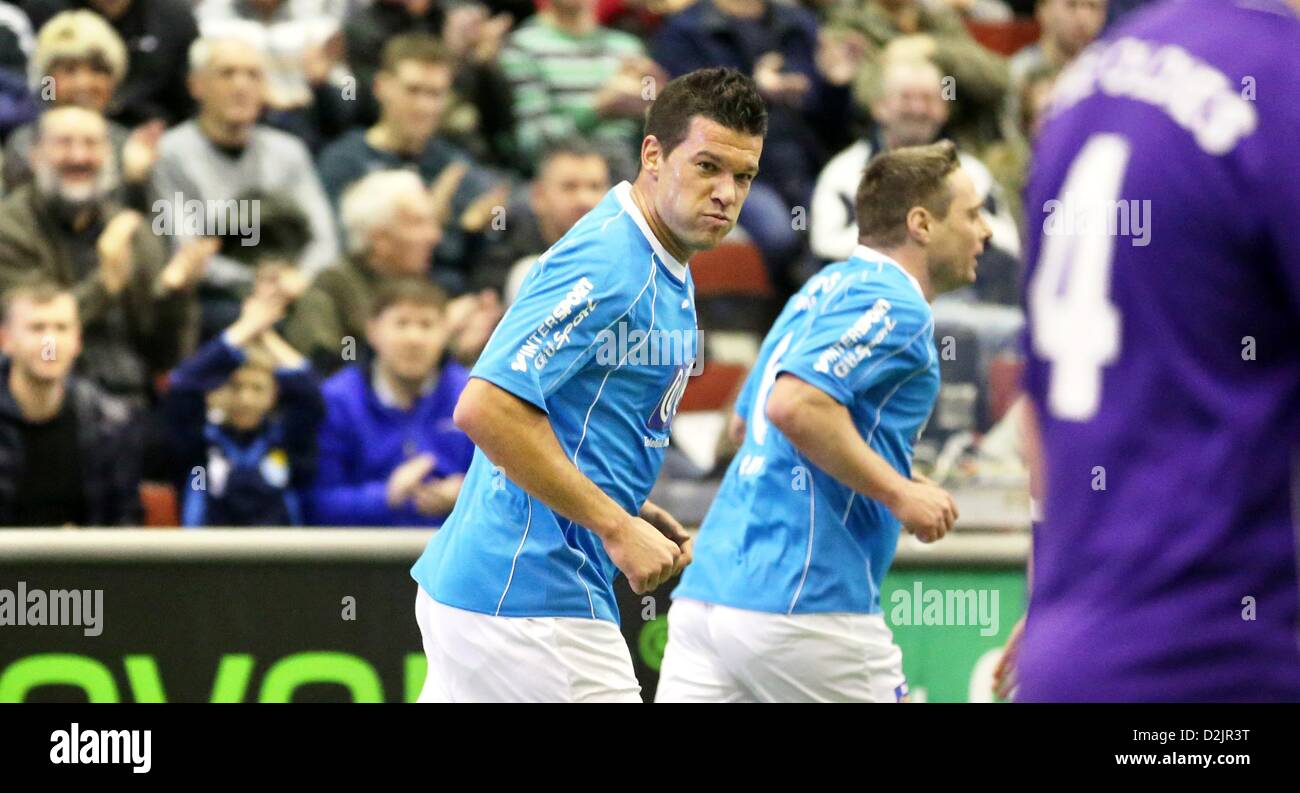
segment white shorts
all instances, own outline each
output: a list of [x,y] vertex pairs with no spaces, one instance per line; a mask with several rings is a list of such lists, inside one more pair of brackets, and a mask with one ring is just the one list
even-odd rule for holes
[[641,702],[640,686],[635,677],[630,651],[617,625],[604,620],[561,617],[500,617],[454,608],[434,601],[422,588],[417,588],[416,613],[429,669],[418,702]]
[[738,609],[686,599],[676,599],[670,608],[668,637],[655,702],[903,702],[907,691],[902,669],[902,655],[881,615],[838,613],[788,615]]

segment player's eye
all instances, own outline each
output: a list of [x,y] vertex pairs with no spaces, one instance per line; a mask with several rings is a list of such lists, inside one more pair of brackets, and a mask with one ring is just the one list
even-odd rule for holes
[[704,161],[697,164],[698,168],[705,173],[712,173],[716,170],[716,166],[710,162]]

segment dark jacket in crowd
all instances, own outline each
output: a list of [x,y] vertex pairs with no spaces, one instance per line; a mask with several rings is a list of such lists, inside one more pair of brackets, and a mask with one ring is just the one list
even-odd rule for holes
[[[80,492],[67,492],[72,508],[82,519],[79,526],[139,525],[143,517],[139,497],[140,466],[143,441],[142,425],[124,402],[108,395],[89,381],[71,375],[66,385],[64,410],[70,410],[76,425],[75,470],[79,473],[66,481]],[[0,364],[0,525],[15,526],[17,502],[28,454],[23,442],[25,421],[9,387],[10,362],[4,359]]]
[[276,369],[275,378],[278,389],[277,404],[258,429],[242,433],[213,421],[207,411],[206,394],[224,383],[246,360],[244,353],[221,337],[212,339],[171,373],[169,389],[162,408],[174,450],[181,505],[181,523],[185,526],[268,526],[303,525],[301,497],[316,474],[316,434],[323,412],[319,387],[309,366]]
[[164,242],[152,232],[150,219],[146,216],[137,229],[131,246],[135,264],[130,280],[116,297],[109,294],[98,277],[97,241],[107,222],[121,208],[109,201],[86,229],[75,231],[54,203],[40,196],[30,182],[0,201],[0,292],[27,280],[48,279],[68,288],[76,299],[83,330],[83,353],[78,362],[78,372],[117,396],[128,398],[139,407],[149,400],[153,375],[173,367],[192,342],[197,307],[192,295],[180,292],[160,297],[155,290],[158,276],[168,260]]

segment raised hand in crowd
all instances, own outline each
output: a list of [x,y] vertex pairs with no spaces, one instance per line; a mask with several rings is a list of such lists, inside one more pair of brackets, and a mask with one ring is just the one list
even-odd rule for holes
[[780,53],[770,52],[758,59],[755,65],[753,78],[761,95],[770,102],[792,105],[799,103],[810,88],[808,77],[800,73],[783,71],[784,65],[784,58]]
[[464,475],[457,474],[443,478],[420,483],[413,491],[412,501],[416,509],[422,514],[433,517],[448,515],[454,506],[464,480]]
[[318,86],[326,82],[332,70],[345,59],[345,44],[342,31],[337,31],[319,44],[306,48],[302,55],[302,70],[305,78],[310,85]]
[[860,32],[849,30],[824,30],[819,30],[815,61],[818,71],[827,82],[836,86],[848,85],[856,76],[867,54],[869,46],[865,37]]
[[463,363],[472,363],[482,351],[505,310],[495,290],[487,289],[478,293],[463,295],[449,302],[446,308],[441,332],[446,334],[452,354]]
[[624,58],[615,75],[604,85],[596,97],[595,106],[598,115],[609,118],[639,118],[653,99],[657,92],[668,80],[668,74],[651,59],[643,56]]
[[112,217],[97,239],[96,246],[99,262],[99,277],[108,293],[115,296],[121,292],[129,281],[134,270],[134,263],[132,247],[134,234],[143,219],[140,213],[130,210],[122,210]]
[[447,12],[442,31],[442,39],[459,61],[486,64],[495,60],[513,23],[511,15],[504,12],[491,17],[485,6],[475,3],[456,6]]
[[158,144],[166,128],[165,122],[154,118],[135,128],[128,137],[122,149],[122,179],[129,184],[140,184],[149,180],[159,155]]
[[187,290],[197,285],[203,279],[209,259],[219,251],[221,242],[216,238],[207,237],[183,241],[160,274],[158,281],[161,293],[169,293]]

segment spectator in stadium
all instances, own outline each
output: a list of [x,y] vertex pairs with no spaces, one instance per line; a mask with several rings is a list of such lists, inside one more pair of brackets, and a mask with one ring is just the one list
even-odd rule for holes
[[499,292],[506,303],[511,302],[531,264],[546,250],[557,241],[584,215],[596,206],[611,187],[610,171],[604,154],[579,138],[550,145],[542,156],[534,180],[518,190],[506,209],[504,230],[489,238],[489,245],[481,264],[474,269],[474,282],[478,288],[489,288]]
[[986,49],[971,37],[958,13],[949,6],[913,0],[850,0],[832,11],[828,23],[831,28],[855,31],[866,37],[870,51],[854,82],[854,96],[860,107],[870,109],[883,86],[881,72],[888,61],[895,59],[912,60],[921,58],[933,61],[944,76],[951,78],[953,108],[949,125],[951,138],[968,151],[978,152],[1001,136],[999,123],[1009,79],[1006,61],[1001,56]]
[[114,121],[132,127],[153,119],[160,119],[168,125],[177,123],[193,114],[193,102],[186,88],[187,52],[199,35],[191,5],[187,0],[32,0],[25,5],[34,28],[38,30],[57,14],[66,10],[87,9],[100,14],[111,24],[125,44],[128,52],[128,69],[125,78],[117,87],[106,114]]
[[320,373],[331,374],[362,354],[367,323],[374,294],[381,285],[403,278],[427,278],[431,254],[442,234],[440,213],[446,212],[416,174],[406,170],[387,170],[371,173],[349,187],[342,200],[341,215],[347,252],[342,262],[321,272],[296,304],[284,331],[289,343],[305,354]]
[[284,294],[274,280],[261,277],[238,318],[221,336],[212,340],[172,371],[163,409],[176,461],[181,499],[181,521],[184,526],[260,526],[301,525],[303,521],[302,495],[314,478],[316,433],[324,411],[318,386],[307,360],[273,330],[291,296]]
[[352,102],[344,97],[346,70],[342,65],[344,55],[341,28],[344,2],[340,0],[199,0],[196,10],[201,37],[214,39],[239,38],[256,47],[266,57],[267,73],[266,113],[262,123],[299,135],[314,153],[326,142],[346,130],[350,123]]
[[665,72],[646,56],[645,45],[632,35],[600,26],[596,18],[597,0],[554,0],[511,34],[499,60],[512,85],[518,150],[530,170],[536,167],[547,144],[583,136],[600,146],[609,159],[619,180],[635,177],[642,118],[654,95],[653,87],[667,81]]
[[[344,195],[342,215],[349,252],[339,264],[322,272],[296,303],[286,327],[286,338],[309,358],[319,373],[331,374],[351,361],[364,360],[369,353],[365,330],[375,292],[385,283],[404,278],[428,278],[430,252],[440,239],[450,197],[451,169],[446,169],[429,191],[414,173],[404,170],[374,172],[356,183]],[[496,292],[484,290],[452,299],[445,313],[452,341],[449,353],[468,365],[474,361],[502,314]]]
[[386,284],[374,299],[366,333],[376,354],[371,365],[356,364],[334,375],[322,385],[327,413],[318,438],[319,467],[311,502],[313,523],[324,525],[388,526],[440,526],[454,504],[473,453],[472,441],[452,423],[454,407],[468,379],[467,369],[443,355],[449,341],[444,314],[445,296],[437,287],[417,278]]
[[[858,243],[858,225],[854,213],[855,196],[864,169],[871,158],[882,152],[906,146],[926,145],[942,138],[951,105],[942,96],[942,76],[936,66],[926,59],[892,60],[882,72],[883,89],[873,105],[874,129],[831,159],[819,176],[811,207],[811,242],[814,253],[826,261],[846,260]],[[959,152],[961,166],[971,179],[984,202],[984,221],[993,231],[992,244],[1013,256],[1019,255],[1019,235],[1015,217],[999,186],[983,163],[971,153]]]
[[835,150],[848,143],[853,111],[849,85],[858,68],[859,50],[845,37],[820,36],[815,16],[805,9],[767,0],[701,0],[665,20],[651,47],[652,58],[675,76],[703,67],[720,66],[735,68],[753,77],[769,108],[769,126],[760,171],[741,212],[739,224],[760,249],[775,283],[789,290],[799,279],[795,272],[806,252],[806,236],[795,208],[807,208],[819,168]]
[[375,77],[381,69],[385,44],[398,36],[417,34],[436,37],[444,43],[455,66],[451,93],[441,132],[477,158],[503,165],[513,164],[515,157],[513,150],[514,128],[509,85],[497,62],[502,43],[514,19],[532,12],[530,0],[483,4],[470,2],[444,3],[437,0],[376,0],[349,15],[344,27],[346,57],[355,80],[354,122],[368,127],[378,121],[381,112],[373,90]]
[[1060,70],[1098,37],[1106,20],[1107,0],[1036,0],[1035,17],[1040,27],[1040,36],[1037,42],[1027,45],[1014,54],[1008,62],[1010,80],[1004,122],[1004,135],[1013,136],[1017,133],[1020,112],[1019,101],[1030,72],[1042,74],[1045,69]]
[[[103,114],[127,70],[127,50],[120,37],[102,17],[90,11],[79,10],[58,14],[40,29],[31,63],[31,81],[45,107],[78,106]],[[120,178],[120,189],[115,197],[126,206],[147,212],[152,202],[149,182],[163,128],[162,121],[153,120],[132,131],[113,121],[107,122],[113,156],[106,166]],[[5,192],[10,192],[31,179],[31,168],[28,157],[35,133],[34,121],[14,131],[5,144],[3,176]]]
[[483,242],[482,233],[491,218],[491,209],[505,201],[505,192],[491,188],[496,179],[438,133],[449,98],[454,66],[450,53],[432,35],[414,34],[395,37],[385,46],[381,68],[373,85],[381,107],[380,121],[370,128],[353,130],[326,148],[319,158],[321,176],[331,200],[338,204],[346,188],[371,171],[404,168],[415,170],[428,185],[453,163],[463,163],[468,167],[452,197],[450,218],[435,252],[435,269],[441,282],[453,291],[461,291]]
[[[292,135],[257,123],[263,107],[265,60],[259,51],[239,39],[202,39],[196,42],[190,53],[190,86],[200,106],[198,116],[164,133],[154,174],[154,189],[172,226],[166,231],[178,248],[197,238],[213,236],[225,230],[231,207],[235,207],[242,225],[251,221],[252,233],[257,234],[257,213],[261,206],[247,198],[253,193],[272,194],[297,207],[306,217],[311,238],[293,264],[306,280],[335,261],[339,248],[331,209],[304,143]],[[202,295],[206,315],[235,297],[242,299],[253,279],[253,269],[223,253],[212,257],[205,274]],[[190,207],[197,207],[198,218],[192,217]]]
[[0,290],[34,278],[51,280],[72,291],[86,332],[85,353],[80,360],[80,373],[112,393],[142,405],[149,397],[153,373],[167,371],[187,351],[193,334],[194,306],[193,289],[216,245],[202,240],[182,244],[169,259],[164,242],[151,231],[149,222],[137,212],[123,208],[114,200],[115,176],[106,166],[111,154],[106,122],[97,112],[73,106],[50,109],[41,117],[31,152],[34,180],[0,201]]
[[0,363],[0,525],[40,527],[119,525],[138,524],[142,517],[138,492],[142,437],[128,406],[72,372],[81,350],[82,329],[78,314],[78,301],[72,292],[46,280],[13,287],[4,294],[0,344],[5,356]]

